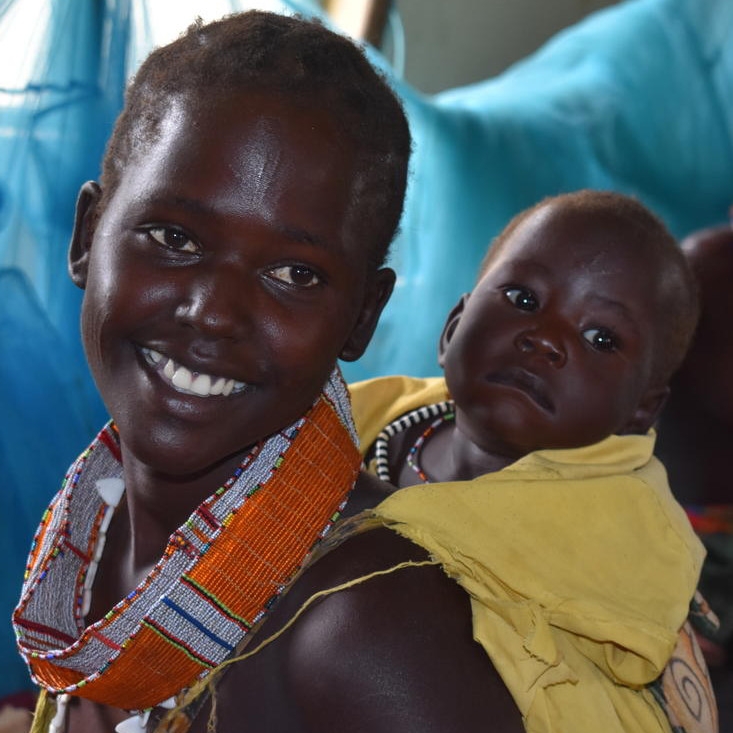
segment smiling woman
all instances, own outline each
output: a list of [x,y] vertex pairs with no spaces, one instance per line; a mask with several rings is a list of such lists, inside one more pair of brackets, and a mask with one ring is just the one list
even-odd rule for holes
[[[381,266],[400,216],[411,140],[401,105],[354,44],[314,22],[254,11],[207,25],[195,23],[181,39],[153,53],[136,75],[106,154],[100,183],[86,182],[79,195],[68,263],[73,282],[84,291],[81,322],[84,347],[95,382],[112,419],[73,466],[37,533],[29,573],[14,620],[20,646],[35,680],[58,701],[57,732],[67,714],[70,731],[108,729],[132,712],[162,705],[220,664],[251,637],[339,515],[374,503],[389,490],[361,474],[347,394],[336,359],[356,360],[365,349],[394,282],[394,272]],[[271,702],[284,713],[283,730],[305,727],[289,700]],[[257,665],[229,678],[238,680],[233,700],[259,677]],[[234,730],[237,718],[224,716],[224,730]],[[67,694],[85,701],[66,708]]]
[[[125,427],[118,444],[114,430],[103,430],[93,450],[76,463],[71,477],[80,470],[87,485],[78,493],[71,480],[52,522],[76,510],[78,497],[90,498],[92,534],[85,536],[94,547],[56,546],[55,524],[39,533],[37,558],[101,556],[99,565],[84,562],[59,579],[49,595],[56,603],[38,604],[38,612],[59,607],[57,590],[76,594],[64,606],[62,637],[45,642],[44,652],[29,651],[29,658],[58,654],[60,668],[74,667],[61,648],[82,633],[87,619],[78,617],[91,585],[94,616],[113,609],[144,575],[146,582],[160,559],[169,552],[182,564],[188,553],[179,551],[181,543],[194,555],[208,545],[208,529],[230,521],[216,516],[207,501],[203,473],[196,473],[208,455],[214,462],[210,475],[216,495],[236,485],[239,498],[244,490],[237,474],[268,446],[271,473],[282,475],[281,443],[261,437],[251,451],[247,450],[257,416],[243,414],[268,397],[258,385],[282,384],[283,392],[305,402],[304,394],[298,394],[297,379],[308,388],[316,381],[316,370],[325,370],[325,356],[316,347],[352,360],[361,353],[391,287],[392,275],[380,267],[401,207],[408,142],[391,96],[383,93],[383,83],[368,75],[366,102],[359,94],[330,95],[340,87],[333,82],[352,67],[307,51],[298,70],[316,73],[316,83],[294,94],[302,79],[294,71],[295,52],[280,66],[270,57],[249,56],[263,85],[255,90],[247,85],[253,80],[229,75],[214,64],[196,78],[202,59],[196,54],[208,44],[196,42],[196,53],[157,54],[161,73],[137,100],[129,99],[128,116],[118,129],[131,131],[132,144],[113,148],[100,188],[90,184],[82,192],[72,264],[75,280],[86,288],[89,299],[109,294],[109,309],[101,297],[85,314],[85,339],[97,374]],[[681,64],[726,57],[726,23],[719,22],[731,4],[718,0],[704,6],[691,0],[628,2],[628,12],[606,16],[567,36],[541,57],[548,73],[537,73],[537,61],[524,65],[512,75],[483,87],[431,100],[402,88],[423,144],[416,144],[415,186],[412,213],[403,227],[404,241],[415,238],[396,258],[406,279],[402,285],[409,302],[395,322],[386,324],[388,335],[366,372],[377,373],[387,364],[394,369],[401,352],[413,363],[432,364],[434,359],[422,360],[422,347],[437,322],[430,312],[442,316],[456,296],[444,290],[472,280],[474,265],[470,242],[480,249],[509,214],[551,190],[567,189],[579,184],[634,183],[645,196],[661,206],[678,229],[715,211],[714,189],[728,201],[729,161],[721,152],[728,127],[720,123],[720,106],[705,101],[718,78],[696,66],[686,75],[675,74]],[[468,595],[448,581],[441,568],[432,566],[424,552],[393,534],[375,531],[348,541],[308,569],[266,618],[269,628],[281,630],[310,594],[352,582],[354,574],[376,578],[312,605],[278,640],[254,657],[232,666],[218,684],[219,730],[239,729],[244,713],[264,730],[347,730],[358,724],[363,730],[415,730],[468,731],[485,729],[487,719],[509,731],[522,729],[516,706],[480,646],[474,644]],[[67,227],[45,225],[47,208],[71,219],[67,172],[72,171],[74,193],[81,181],[96,174],[96,159],[83,165],[73,144],[50,149],[50,121],[58,120],[64,106],[57,95],[44,88],[43,105],[29,146],[38,165],[20,165],[23,175],[43,174],[43,196],[29,195],[30,187],[18,197],[5,196],[5,211],[17,211],[18,201],[27,208],[28,216],[12,218],[12,243],[25,261],[32,248],[26,246],[38,228],[57,244],[47,261],[49,273],[63,272],[58,256],[66,247]],[[152,617],[148,628],[211,664],[219,657],[210,649],[231,646],[230,629],[246,630],[253,621],[229,600],[231,577],[228,569],[211,584],[186,576],[185,604],[177,595],[158,608],[167,618]],[[270,203],[267,186],[283,185],[286,193],[298,172],[287,168],[288,161],[272,157],[280,149],[289,154],[296,139],[306,152],[319,146],[338,160],[324,171],[331,176],[343,172],[342,190],[356,193],[347,212],[342,211],[341,189],[316,181],[325,192],[320,216],[315,208],[300,212],[296,195],[283,195],[282,207],[273,207],[274,216],[283,216],[280,228],[251,214],[248,196]],[[92,79],[88,85],[71,85],[71,92],[94,90],[72,117],[63,117],[73,139],[86,137],[95,144],[105,138],[112,115],[106,105],[128,67],[124,58],[118,67],[98,69],[97,59],[79,54],[80,79]],[[117,34],[110,32],[109,15],[99,15],[113,6],[121,26],[127,4],[64,1],[59,3],[79,25],[93,29],[94,53]],[[265,139],[252,121],[256,109],[224,110],[215,100],[228,95],[236,98],[241,86],[252,92],[256,106],[263,105],[263,118],[271,128],[265,158],[233,136],[230,127],[241,125],[251,141]],[[514,405],[529,411],[531,393],[549,398],[550,392],[539,376],[521,368],[505,370],[491,388],[513,392]],[[85,700],[66,709],[73,730],[111,730],[124,713]],[[352,467],[353,450],[335,450],[331,442],[308,445],[303,461],[317,474],[333,462]],[[97,499],[96,476],[124,470],[126,491],[116,510]],[[642,117],[654,131],[645,155],[633,155],[634,171],[623,168],[628,158],[607,151],[643,146],[630,94],[644,100]],[[354,286],[336,264],[361,248],[368,253],[367,274],[350,291],[360,304],[350,304],[342,289]],[[366,476],[360,475],[356,490],[351,493],[345,512],[375,504],[383,487],[370,487]],[[351,431],[346,412],[338,409],[347,398],[335,388],[324,398],[336,412],[328,421],[342,438]],[[583,349],[608,343],[606,322],[582,324]],[[214,445],[191,441],[183,425],[202,426],[207,414],[218,442]],[[673,91],[666,104],[646,105],[654,71],[661,68],[666,83],[653,88]],[[137,425],[138,410],[142,428],[165,446],[162,460],[152,456],[143,436],[137,441],[127,427]],[[263,33],[251,46],[259,51],[297,48],[298,34],[279,44]],[[187,387],[189,374],[192,383],[201,376],[222,387],[222,394],[198,394]],[[315,370],[302,375],[289,356],[290,338],[296,351],[314,359]],[[132,665],[123,685],[148,694],[148,679],[139,674],[140,665]],[[126,299],[103,262],[122,267],[120,275],[136,300]],[[37,436],[49,440],[47,404],[39,400]],[[163,184],[159,196],[155,191],[157,170],[186,184],[186,190]],[[680,136],[669,120],[682,120],[697,145],[680,146]],[[250,544],[251,537],[236,535],[236,541],[219,551],[236,558],[241,544]],[[207,605],[215,607],[216,629],[190,622],[207,614]],[[88,638],[100,631],[106,649],[123,646],[121,639],[103,634],[96,624]],[[279,111],[267,106],[267,91],[292,103]],[[326,220],[333,213],[329,198],[333,196],[342,228],[334,233]],[[164,135],[167,127],[190,144],[190,150],[179,149]],[[12,366],[22,373],[30,347],[23,343]],[[46,288],[55,278],[38,278],[53,301],[67,299],[54,288]],[[186,104],[199,87],[212,90],[200,105]],[[667,140],[678,164],[670,171],[669,156],[660,155],[660,144]],[[43,366],[60,354],[52,346],[39,349]],[[67,33],[63,49],[75,52],[80,33]],[[220,176],[240,198],[230,201],[216,183]],[[46,566],[28,579],[31,588],[39,577],[57,582]],[[277,427],[277,437],[301,431],[298,422]],[[678,115],[681,88],[692,101],[685,115]],[[323,123],[315,111],[320,109],[335,127],[327,133],[316,128]],[[81,684],[77,677],[47,685],[54,690]],[[322,340],[311,350],[303,342],[302,329]],[[228,159],[228,167],[217,157],[244,150],[249,159]],[[164,86],[171,79],[164,70],[173,69],[184,89]],[[28,394],[37,394],[40,377],[23,401],[23,421],[28,421]],[[356,149],[372,151],[373,159],[350,159]],[[574,526],[585,528],[588,520],[574,508]],[[330,520],[320,517],[308,530],[326,530]],[[623,88],[608,81],[616,73],[634,88]],[[537,165],[538,160],[563,163],[563,170]],[[295,413],[291,404],[277,407],[282,418]],[[75,329],[65,317],[55,317],[73,337]],[[65,314],[77,312],[75,298],[69,295]],[[266,411],[261,424],[271,427],[279,422]],[[26,641],[38,631],[33,618],[26,628]],[[57,411],[64,429],[72,428],[63,409]],[[106,658],[100,654],[90,676],[104,667]],[[193,730],[204,728],[205,712],[193,722]],[[541,294],[522,298],[543,305],[547,302]],[[114,448],[127,451],[122,470]],[[522,339],[525,355],[532,353],[532,339]],[[515,296],[516,283],[504,283],[504,292]],[[242,453],[243,461],[235,466],[231,448]],[[670,193],[675,175],[683,195]],[[220,126],[214,134],[200,126],[211,122]],[[298,117],[316,130],[298,130]],[[164,664],[155,674],[165,679],[170,669]],[[48,52],[56,73],[60,56]],[[283,256],[274,260],[265,256],[269,248]],[[175,119],[176,104],[184,105],[181,119]],[[316,208],[320,203],[315,195],[304,197]],[[713,153],[700,155],[701,140]],[[336,150],[327,146],[343,139],[346,143]],[[77,378],[70,360],[62,366]],[[653,121],[664,120],[661,137]],[[446,679],[446,659],[450,659],[452,674]],[[351,314],[337,310],[344,305],[353,306]],[[27,461],[33,466],[38,460],[39,450]],[[600,521],[596,532],[600,538],[606,529]],[[199,179],[185,172],[189,162]],[[297,163],[310,168],[306,154]],[[363,174],[353,181],[349,178],[355,169]],[[594,356],[613,359],[615,351]],[[607,36],[613,40],[614,49],[602,42]],[[279,506],[300,507],[288,499]],[[149,721],[154,721],[161,710],[150,712]],[[272,514],[275,506],[267,504],[264,514]],[[573,566],[573,555],[569,551],[566,566]],[[256,348],[246,345],[251,332]],[[678,567],[678,557],[672,557],[669,566]],[[8,431],[20,434],[11,420]],[[27,231],[14,225],[19,221],[26,223]],[[646,537],[645,527],[639,526],[639,537]],[[610,120],[613,133],[603,134]],[[300,480],[311,486],[309,473]],[[685,152],[695,165],[685,165]],[[257,551],[270,564],[271,555]],[[380,147],[385,141],[398,151]],[[202,162],[203,149],[212,160]],[[232,393],[223,394],[231,379]],[[140,206],[131,203],[140,192]],[[380,610],[390,608],[388,621]],[[334,323],[333,342],[327,331]],[[243,384],[243,390],[234,390],[235,382]],[[619,547],[619,554],[628,553],[630,548]],[[62,726],[61,712],[54,726]],[[225,476],[227,463],[234,473]],[[378,114],[379,99],[386,103]],[[241,430],[238,440],[229,434]],[[457,275],[446,280],[447,270]],[[44,461],[51,454],[44,446]],[[463,256],[454,257],[458,245]],[[191,616],[188,602],[197,610]],[[141,183],[139,192],[130,182]],[[273,115],[281,126],[271,124]],[[258,322],[248,322],[251,313]],[[312,184],[304,169],[304,180]],[[505,547],[513,547],[512,536]],[[556,53],[561,47],[570,53]],[[697,128],[690,121],[702,121]]]

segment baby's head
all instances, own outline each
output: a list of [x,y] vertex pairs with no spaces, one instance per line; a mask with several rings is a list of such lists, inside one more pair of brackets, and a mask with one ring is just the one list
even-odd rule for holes
[[356,360],[365,350],[394,283],[394,272],[381,266],[398,223],[405,190],[410,141],[406,118],[397,98],[354,43],[311,21],[254,11],[192,28],[179,40],[152,53],[136,75],[107,151],[100,186],[90,182],[81,189],[69,259],[71,278],[85,292],[82,310],[82,337],[93,376],[126,447],[161,473],[192,473],[240,454],[245,448],[294,422],[310,408],[339,359]]
[[451,312],[442,337],[440,361],[457,408],[457,423],[476,442],[501,448],[515,458],[537,449],[581,447],[614,434],[645,433],[653,424],[667,396],[669,378],[682,361],[695,327],[698,309],[694,279],[676,243],[662,222],[635,199],[615,193],[588,190],[549,198],[515,217],[495,240],[481,266],[476,288]]
[[[207,24],[195,23],[177,40],[152,52],[140,67],[127,90],[124,110],[117,120],[105,154],[100,182],[103,191],[102,208],[116,190],[126,165],[138,156],[145,156],[162,133],[172,103],[177,102],[189,109],[204,108],[214,101],[236,93],[241,103],[257,106],[260,95],[275,96],[287,103],[289,114],[298,115],[301,110],[324,109],[333,125],[332,132],[344,154],[358,156],[358,177],[352,185],[353,204],[351,225],[368,244],[374,267],[383,265],[402,212],[411,142],[407,120],[395,95],[353,42],[327,29],[320,21],[251,10]],[[202,129],[202,134],[215,135],[216,131]]]

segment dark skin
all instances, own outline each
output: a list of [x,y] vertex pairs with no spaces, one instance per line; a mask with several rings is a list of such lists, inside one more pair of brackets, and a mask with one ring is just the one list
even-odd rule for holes
[[[520,224],[494,256],[473,292],[462,299],[449,316],[440,343],[439,360],[456,407],[456,422],[446,423],[422,446],[421,467],[433,481],[468,480],[504,467],[535,450],[578,447],[594,443],[612,434],[644,433],[652,426],[668,394],[667,386],[654,384],[651,379],[658,320],[657,293],[646,274],[664,267],[644,251],[636,251],[632,243],[637,231],[621,218],[608,216],[603,222],[594,215],[573,211],[564,203],[550,201]],[[404,461],[406,452],[426,426],[421,425],[402,435],[394,453],[393,473],[401,486],[419,483],[417,475]]]
[[[367,260],[369,224],[356,217],[351,193],[357,172],[354,157],[320,105],[305,108],[272,96],[227,94],[227,99],[171,100],[160,138],[141,157],[130,161],[105,211],[99,211],[100,188],[89,183],[81,190],[70,257],[71,278],[85,293],[81,322],[85,347],[95,381],[120,431],[126,493],[110,527],[86,622],[92,623],[139,583],[161,555],[170,534],[228,477],[252,444],[293,422],[314,401],[337,358],[357,359],[366,347],[395,280],[391,269],[371,270]],[[487,731],[518,733],[524,729],[515,705],[482,649],[472,640],[469,598],[439,568],[429,566],[399,571],[319,602],[278,640],[248,660],[233,666],[222,681],[218,696],[218,731],[370,731]],[[261,640],[280,628],[315,591],[409,560],[425,560],[424,551],[387,530],[374,530],[344,543],[305,572],[280,602],[257,636]],[[71,705],[69,730],[75,733],[110,730],[129,714],[81,700]],[[375,505],[391,488],[363,474],[349,500],[347,515]],[[206,730],[206,710],[194,723],[194,731]],[[227,385],[228,394],[210,394],[216,383]],[[208,377],[194,386],[188,379],[197,374]],[[170,362],[174,378],[163,369]]]
[[698,280],[701,299],[701,317],[692,346],[681,368],[672,379],[670,399],[660,417],[657,453],[667,467],[674,492],[681,502],[693,504],[733,504],[729,465],[730,447],[733,443],[733,343],[728,322],[733,311],[733,292],[729,286],[733,275],[733,223],[696,232],[685,239],[681,245]]
[[[257,722],[254,731],[402,731],[418,733],[428,731],[523,731],[521,719],[508,692],[482,650],[472,639],[471,614],[468,596],[436,566],[401,570],[325,599],[303,616],[283,637],[247,661],[233,667],[220,687],[219,715],[241,716],[241,710],[247,710]],[[272,630],[291,617],[312,592],[412,559],[425,560],[423,550],[387,530],[374,530],[351,540],[317,563],[285,598],[269,624]],[[203,733],[205,712],[193,730]]]

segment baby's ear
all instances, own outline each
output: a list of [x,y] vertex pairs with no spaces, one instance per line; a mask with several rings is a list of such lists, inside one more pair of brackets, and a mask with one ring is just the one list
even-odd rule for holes
[[68,271],[72,281],[77,287],[84,289],[86,285],[89,253],[98,216],[98,207],[101,196],[101,189],[96,182],[90,181],[82,185],[77,199],[73,232],[68,254]]
[[389,268],[380,268],[371,279],[366,291],[358,319],[347,341],[339,355],[340,360],[350,362],[359,359],[366,349],[372,337],[382,311],[392,293],[396,278],[395,272]]
[[444,358],[446,350],[461,317],[467,301],[471,294],[464,294],[448,315],[439,340],[438,357],[439,367],[443,367]]
[[670,390],[668,386],[662,387],[650,388],[643,397],[626,426],[621,432],[621,434],[645,434],[656,422],[667,400]]

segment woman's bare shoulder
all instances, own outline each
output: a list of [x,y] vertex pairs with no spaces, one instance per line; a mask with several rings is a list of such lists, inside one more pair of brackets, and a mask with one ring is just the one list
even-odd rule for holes
[[319,561],[304,577],[297,595],[360,581],[319,600],[292,628],[287,672],[297,683],[293,688],[309,730],[350,730],[377,733],[384,731],[440,731],[444,733],[494,730],[519,733],[524,730],[516,706],[483,649],[473,639],[469,596],[438,565],[432,564],[424,549],[382,527],[353,537]]
[[[253,649],[265,639],[272,638],[259,652],[230,668],[217,689],[217,731],[238,731],[246,718],[248,729],[273,733],[330,733],[335,730],[347,733],[473,733],[524,733],[518,710],[486,653],[473,639],[469,596],[431,560],[423,549],[386,528],[376,528],[348,538],[307,569],[277,605],[271,617],[251,645]],[[204,710],[193,731],[204,731],[208,712]]]

